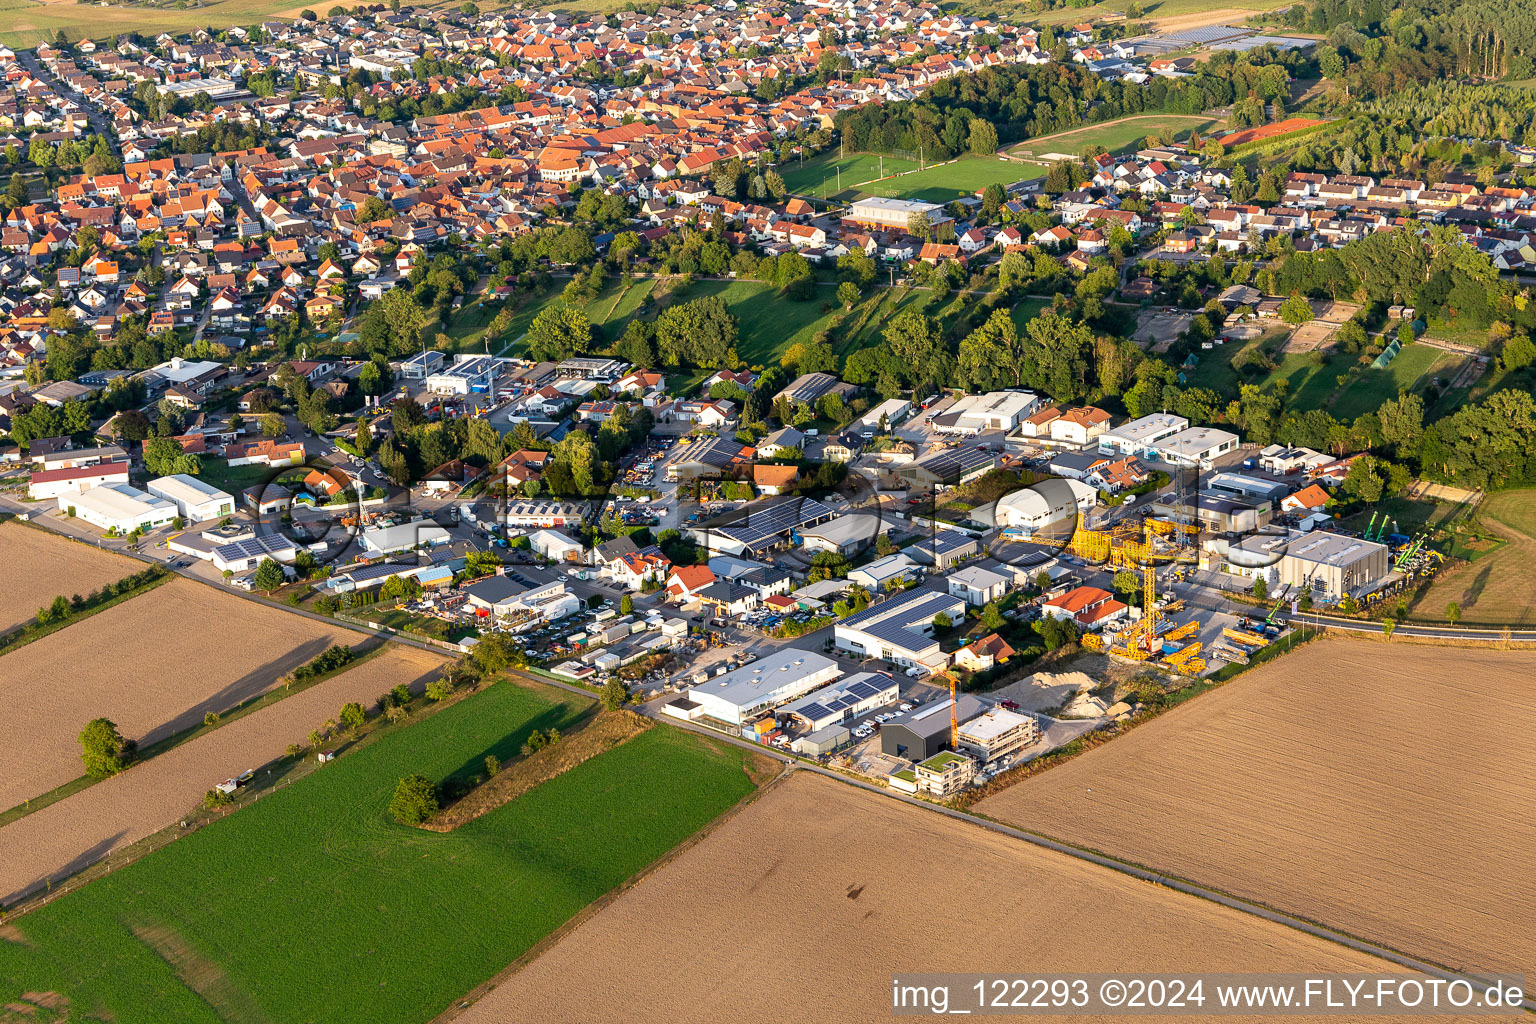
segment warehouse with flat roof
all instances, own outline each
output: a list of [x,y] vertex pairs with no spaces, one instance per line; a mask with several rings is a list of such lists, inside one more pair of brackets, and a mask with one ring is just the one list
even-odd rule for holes
[[1385,545],[1345,535],[1315,531],[1290,541],[1279,564],[1280,583],[1311,591],[1315,600],[1337,600],[1347,595],[1360,595],[1374,589],[1391,570],[1389,553]]
[[1099,451],[1105,454],[1116,453],[1138,456],[1148,454],[1157,443],[1188,428],[1189,422],[1187,418],[1167,413],[1154,413],[1127,422],[1098,436]]
[[176,506],[170,501],[147,493],[124,483],[104,483],[83,491],[69,490],[57,495],[58,508],[100,528],[126,534],[139,529],[152,529],[169,524],[177,515]]
[[952,220],[945,212],[942,204],[912,200],[872,197],[852,202],[842,220],[868,226],[906,230],[912,215],[917,214],[926,215],[931,226]]
[[895,679],[886,673],[865,672],[848,677],[791,702],[780,709],[781,714],[789,715],[804,723],[806,728],[813,731],[835,724],[847,722],[871,710],[896,701],[900,690]]
[[891,598],[835,624],[834,629],[835,644],[841,649],[866,657],[881,658],[903,666],[930,672],[949,665],[949,658],[933,635],[933,619],[940,614],[946,614],[952,622],[961,621],[967,608],[963,599],[946,593],[923,590],[913,590]]
[[791,648],[785,648],[690,689],[688,698],[699,705],[696,715],[710,717],[733,726],[741,726],[762,712],[798,698],[838,678],[843,673],[834,660],[813,652]]
[[[914,761],[922,761],[950,747],[951,701],[947,697],[930,705],[915,708],[887,721],[880,729],[882,754]],[[962,723],[986,710],[986,705],[973,694],[959,694],[955,716]]]

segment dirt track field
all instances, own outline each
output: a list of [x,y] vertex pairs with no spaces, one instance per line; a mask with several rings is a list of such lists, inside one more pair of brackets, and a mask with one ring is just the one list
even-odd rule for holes
[[1529,814],[1531,786],[1536,771],[1536,653],[1328,639],[1314,642],[1067,764],[1021,783],[977,805],[981,813],[1271,905],[1419,957],[1471,971],[1536,971],[1536,890],[1529,873],[1536,856],[1536,825]]
[[[924,810],[803,772],[794,774],[579,926],[455,1018],[461,1024],[505,1024],[537,1005],[540,1019],[568,1022],[653,1021],[890,1021],[891,973],[918,971],[1305,970],[1362,971],[1382,968],[1381,962],[1317,939]],[[636,950],[683,952],[683,958],[664,962]]]
[[48,604],[57,596],[87,595],[94,590],[143,570],[144,564],[117,554],[93,548],[29,526],[7,523],[0,525],[0,565],[5,566],[5,582],[0,588],[0,633],[7,632],[30,621],[41,606]]
[[162,754],[128,771],[0,828],[0,903],[33,887],[45,877],[65,875],[176,821],[219,781],[279,757],[290,743],[305,744],[308,733],[335,714],[349,700],[369,704],[380,694],[403,682],[419,692],[443,664],[443,658],[420,649],[394,645],[357,667],[236,720]]
[[357,643],[363,635],[225,594],[205,585],[177,579],[0,657],[0,705],[7,712],[0,720],[0,808],[9,808],[81,775],[77,736],[86,723],[97,716],[112,719],[125,737],[146,743],[202,722],[205,711],[224,711],[246,698],[268,690],[283,674],[335,643]]

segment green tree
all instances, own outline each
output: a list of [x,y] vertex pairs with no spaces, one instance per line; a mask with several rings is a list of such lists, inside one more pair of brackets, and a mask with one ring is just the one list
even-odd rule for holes
[[1393,634],[1397,622],[1389,616],[1382,621],[1382,633],[1384,638],[1389,640]]
[[1312,312],[1310,304],[1305,297],[1298,292],[1293,292],[1281,303],[1280,312],[1282,320],[1287,323],[1298,326],[1309,322],[1312,318]]
[[984,156],[992,156],[998,148],[998,134],[994,126],[988,121],[978,118],[970,120],[968,140],[969,149],[974,154]]
[[1251,590],[1252,595],[1260,600],[1267,599],[1268,585],[1267,579],[1263,576],[1257,576],[1254,580]]
[[286,578],[283,569],[277,562],[270,558],[265,558],[259,563],[254,576],[254,586],[258,589],[270,594],[284,584]]
[[836,298],[839,304],[850,310],[859,301],[860,293],[858,286],[849,281],[841,282],[836,291]]
[[398,823],[413,825],[426,821],[437,813],[439,804],[435,785],[425,776],[413,773],[401,779],[389,805],[389,813]]
[[619,710],[628,702],[629,695],[626,685],[621,679],[614,677],[605,684],[601,693],[601,699],[605,708],[611,711]]
[[366,711],[359,702],[349,702],[342,707],[339,714],[339,718],[344,728],[354,732],[366,722]]
[[82,752],[82,760],[87,774],[94,778],[105,778],[119,773],[127,767],[133,753],[133,743],[124,740],[113,722],[105,718],[97,718],[88,723],[79,736]]
[[561,360],[585,354],[591,350],[592,332],[590,322],[585,313],[562,303],[556,303],[548,306],[537,315],[531,323],[527,334],[528,350],[531,357],[538,360]]
[[1462,615],[1462,609],[1458,602],[1453,600],[1448,603],[1446,610],[1446,615],[1447,619],[1452,625],[1456,625],[1459,621]]
[[625,615],[631,614],[634,609],[633,597],[629,594],[625,594],[621,597],[620,604],[620,614]]
[[954,624],[950,616],[947,613],[941,612],[936,614],[933,618],[932,624],[936,630],[946,630],[952,628]]

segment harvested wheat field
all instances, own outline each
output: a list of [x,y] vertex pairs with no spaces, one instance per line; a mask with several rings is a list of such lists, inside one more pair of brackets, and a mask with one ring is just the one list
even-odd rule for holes
[[[892,972],[1238,970],[1380,970],[1382,962],[1272,923],[1260,920],[823,777],[797,771],[500,982],[466,1011],[444,1015],[460,1024],[504,1024],[538,1005],[540,1019],[569,1022],[654,1021],[660,1022],[889,1021]],[[688,951],[680,961],[660,962],[635,950]]]
[[0,633],[5,633],[32,620],[39,608],[50,603],[58,596],[88,595],[91,591],[144,570],[144,564],[124,556],[94,548],[33,527],[12,523],[0,524],[0,564],[5,570],[5,584],[0,589]]
[[1327,639],[1313,642],[1096,750],[984,800],[975,809],[998,819],[1246,897],[1432,961],[1470,971],[1536,972],[1536,888],[1529,871],[1536,858],[1536,827],[1528,811],[1536,763],[1536,653]]
[[363,635],[226,594],[207,586],[179,578],[0,657],[0,704],[5,710],[0,731],[0,808],[9,808],[81,775],[77,736],[86,723],[99,716],[113,720],[123,736],[144,744],[201,723],[207,710],[221,712],[272,687],[284,673],[318,655],[331,644],[353,644]]
[[382,652],[354,668],[230,722],[102,782],[0,828],[0,903],[7,902],[48,878],[61,878],[180,819],[215,783],[278,757],[293,743],[305,744],[308,733],[330,718],[347,702],[367,703],[402,682],[419,693],[438,672],[445,659],[429,652],[391,644]]

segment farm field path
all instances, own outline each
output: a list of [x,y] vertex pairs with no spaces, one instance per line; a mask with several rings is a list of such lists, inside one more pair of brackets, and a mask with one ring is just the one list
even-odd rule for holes
[[0,828],[0,902],[5,902],[48,878],[67,875],[178,820],[216,783],[279,757],[290,743],[303,743],[309,732],[335,716],[344,703],[355,701],[368,705],[380,694],[403,682],[419,692],[443,664],[444,658],[415,648],[394,645],[358,666],[171,749],[118,776],[99,783]]
[[[540,1018],[576,1024],[613,1021],[885,1021],[890,1019],[892,972],[1029,971],[1150,971],[1174,969],[1361,972],[1385,969],[1380,960],[1189,896],[1145,884],[1105,869],[806,772],[795,772],[567,934],[466,1009],[442,1016],[458,1024],[503,1024],[531,1005],[540,1007]],[[632,955],[641,947],[691,950],[685,965],[660,970],[653,958]],[[936,922],[963,918],[966,934],[986,941],[934,941]],[[793,979],[785,984],[741,984],[745,978]]]
[[15,523],[0,524],[0,563],[6,567],[5,583],[0,589],[0,633],[7,632],[32,620],[38,610],[61,594],[70,597],[77,593],[84,596],[106,584],[125,578],[143,570],[145,564],[115,553],[97,549],[36,528]]
[[1042,834],[1274,907],[1419,958],[1475,972],[1536,971],[1536,888],[1529,883],[1529,866],[1536,857],[1536,823],[1522,813],[1536,769],[1536,749],[1529,741],[1536,719],[1536,652],[1439,647],[1330,638],[1313,642],[1104,746],[980,802],[976,811]]
[[222,712],[275,686],[282,675],[335,644],[355,644],[365,635],[243,600],[206,585],[179,578],[0,656],[0,698],[8,712],[0,724],[0,808],[9,808],[80,776],[79,732],[89,721],[102,716],[114,721],[122,735],[143,745],[202,723],[206,711]]

